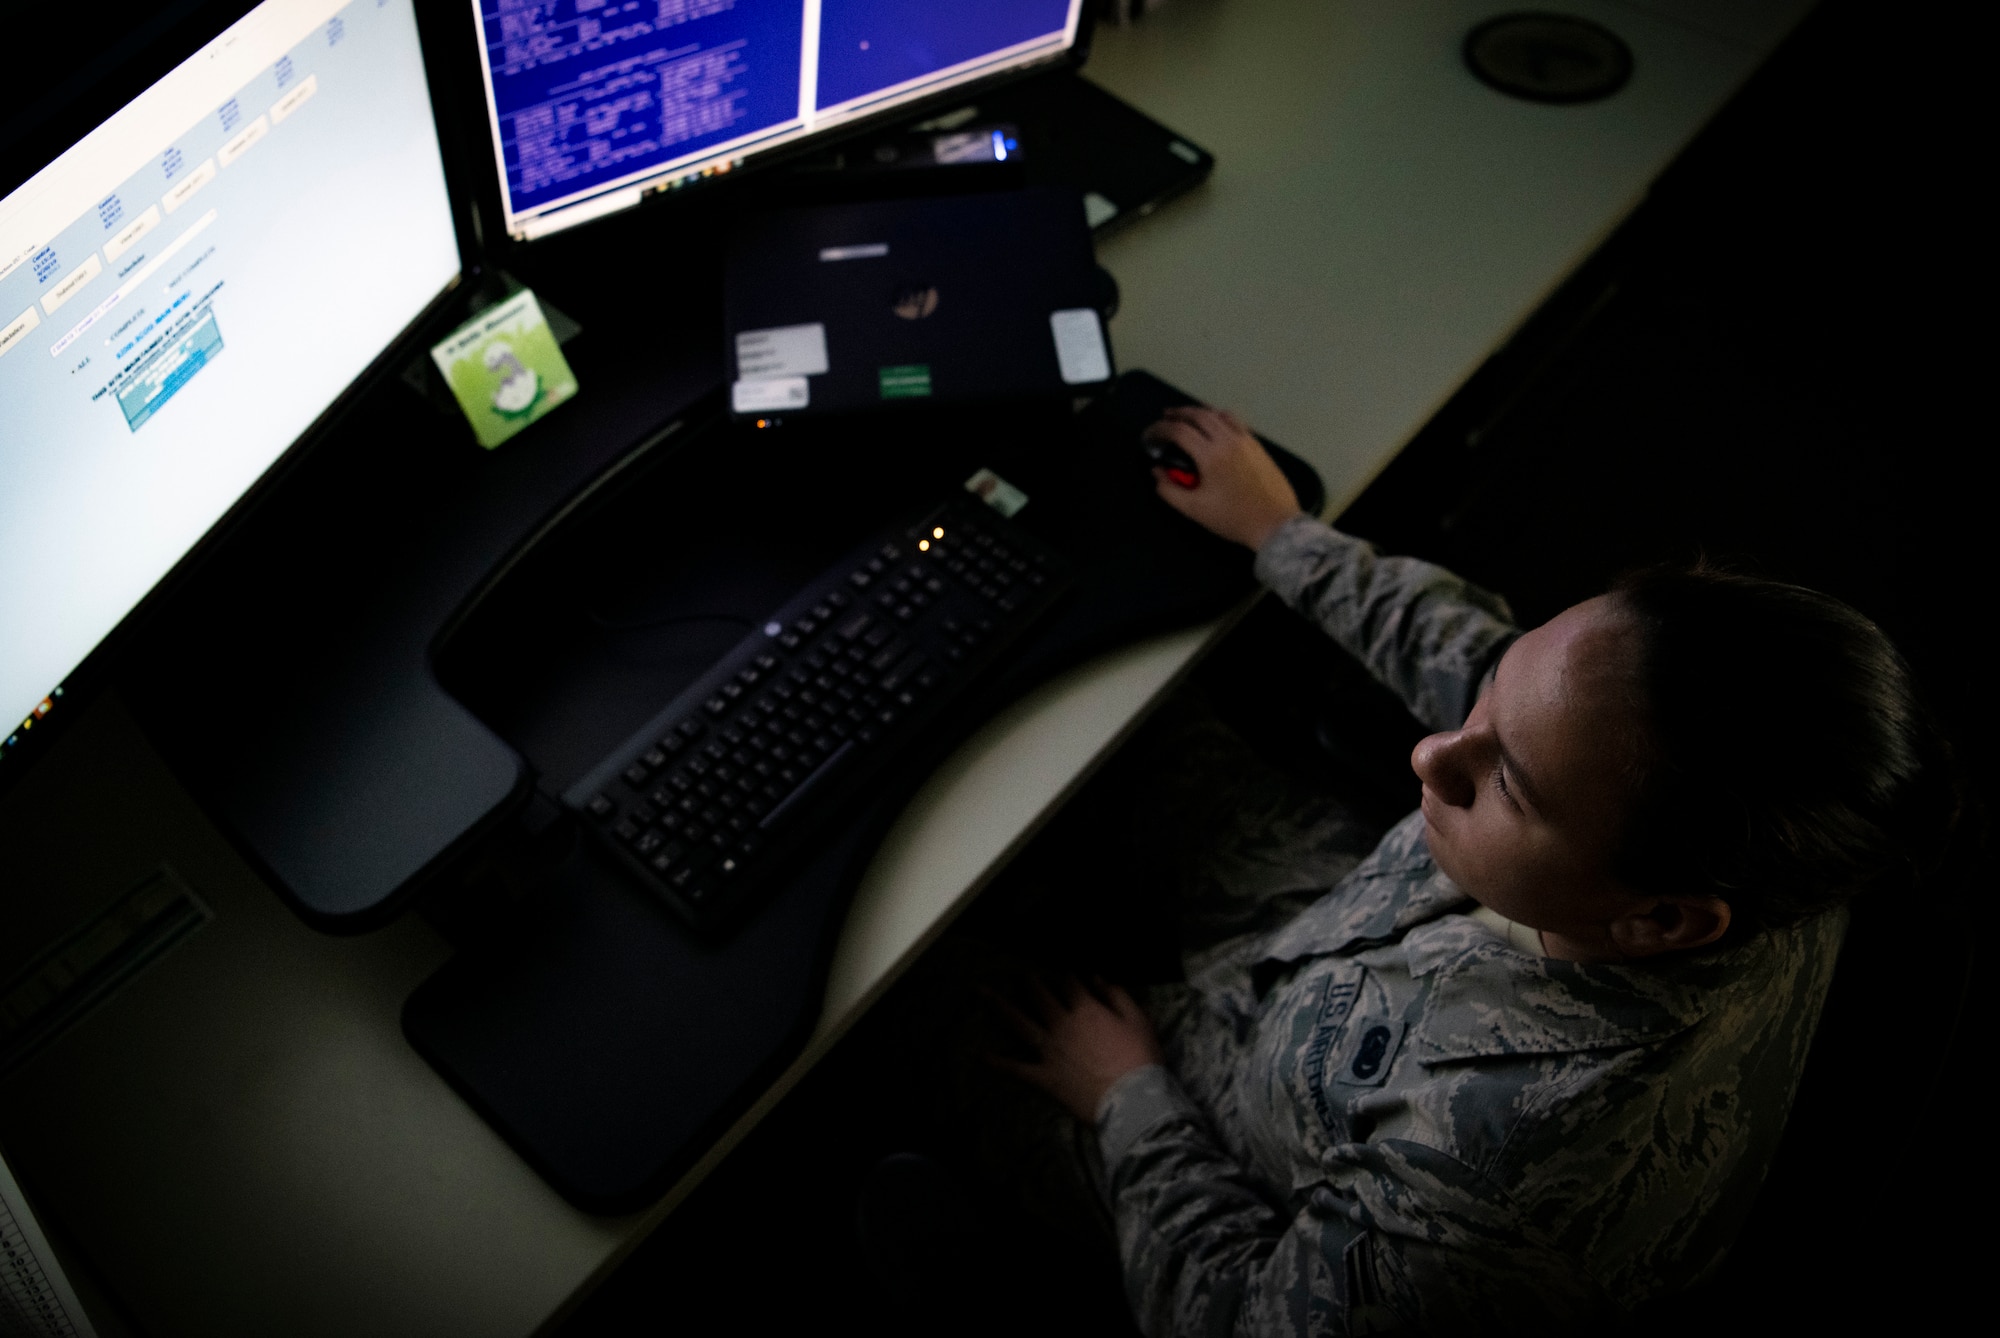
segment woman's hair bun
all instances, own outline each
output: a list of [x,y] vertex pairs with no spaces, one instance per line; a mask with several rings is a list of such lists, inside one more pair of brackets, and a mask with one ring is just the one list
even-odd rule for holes
[[1866,891],[1914,885],[1940,860],[1961,807],[1948,746],[1922,703],[1907,663],[1875,623],[1840,601],[1808,589],[1698,563],[1642,570],[1619,581],[1612,590],[1640,629],[1639,678],[1648,728],[1636,805],[1618,859],[1621,878],[1646,892],[1710,892],[1730,902],[1737,923],[1749,930],[1794,922]]

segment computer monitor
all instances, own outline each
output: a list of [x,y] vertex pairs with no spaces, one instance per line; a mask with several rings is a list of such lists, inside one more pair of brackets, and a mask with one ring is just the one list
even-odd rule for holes
[[474,0],[488,115],[507,233],[518,240],[533,239],[636,204],[647,195],[729,171],[752,156],[854,128],[856,122],[971,83],[1067,58],[1077,47],[1083,0]]
[[227,7],[228,24],[123,105],[98,107],[104,118],[62,151],[1,178],[0,269],[0,722],[0,777],[54,711],[87,661],[461,274],[459,234],[447,188],[412,0],[267,0]]

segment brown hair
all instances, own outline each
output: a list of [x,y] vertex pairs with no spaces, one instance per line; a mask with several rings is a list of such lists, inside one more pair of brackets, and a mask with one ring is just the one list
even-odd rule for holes
[[1617,865],[1621,879],[1647,892],[1706,892],[1725,899],[1745,932],[1792,923],[1872,889],[1912,885],[1938,864],[1961,808],[1948,745],[1920,700],[1908,666],[1880,628],[1849,606],[1816,591],[1700,564],[1644,570],[1619,581],[1612,592],[1638,622],[1641,639],[1639,681],[1649,726],[1635,805]]

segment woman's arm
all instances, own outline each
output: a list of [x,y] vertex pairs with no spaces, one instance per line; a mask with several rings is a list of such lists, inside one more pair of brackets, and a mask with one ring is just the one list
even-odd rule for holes
[[1504,601],[1440,567],[1414,559],[1378,556],[1372,546],[1302,514],[1288,481],[1247,427],[1231,415],[1207,408],[1179,408],[1148,429],[1147,436],[1179,446],[1198,464],[1198,485],[1185,488],[1156,468],[1156,486],[1164,501],[1211,531],[1255,550],[1257,577],[1283,600],[1326,631],[1402,699],[1416,717],[1432,729],[1456,729],[1468,715],[1486,670],[1517,634]]
[[1534,1238],[1517,1206],[1471,1169],[1431,1148],[1405,1143],[1341,1145],[1328,1154],[1325,1182],[1296,1192],[1283,1210],[1268,1201],[1239,1166],[1219,1147],[1199,1112],[1164,1067],[1132,1072],[1107,1095],[1098,1127],[1131,1304],[1147,1338],[1287,1338],[1291,1336],[1551,1330],[1579,1331],[1617,1318],[1576,1262]]
[[1407,1331],[1457,1332],[1559,1319],[1579,1322],[1598,1313],[1601,1300],[1573,1262],[1527,1235],[1520,1210],[1489,1182],[1449,1156],[1413,1143],[1342,1144],[1327,1155],[1323,1182],[1302,1187],[1281,1205],[1219,1145],[1200,1111],[1164,1066],[1150,1023],[1136,1001],[1113,985],[1085,989],[1071,981],[1053,991],[1033,982],[1023,1008],[995,996],[995,1002],[1033,1058],[994,1057],[995,1064],[1043,1088],[1096,1129],[1134,1316],[1149,1338],[1368,1334]]
[[1327,1218],[1309,1210],[1288,1220],[1216,1142],[1199,1111],[1164,1067],[1152,1066],[1129,1073],[1106,1097],[1097,1125],[1130,1305],[1147,1338],[1217,1338],[1232,1334],[1289,1335],[1389,1332],[1410,1327],[1408,1317],[1398,1316],[1369,1272],[1363,1293],[1346,1259],[1363,1234],[1342,1216]]
[[1419,721],[1433,730],[1455,729],[1465,723],[1487,671],[1519,633],[1504,601],[1438,566],[1412,558],[1379,556],[1370,544],[1302,516],[1285,524],[1257,551],[1256,570],[1260,582],[1336,640],[1400,698]]
[[[1164,1067],[1150,1021],[1129,993],[1101,982],[1087,990],[1072,979],[1052,989],[1030,980],[1020,1006],[994,994],[992,1002],[1033,1057],[991,1056],[992,1063],[1044,1089],[1085,1123],[1096,1122],[1132,1307],[1141,1328],[1150,1338],[1184,1335],[1347,1333],[1345,1284],[1329,1288],[1320,1268],[1298,1266],[1302,1254],[1324,1258],[1326,1248],[1313,1224],[1302,1220],[1294,1231],[1230,1156],[1218,1149],[1198,1110]],[[1296,1312],[1291,1323],[1272,1323],[1272,1302],[1280,1314]],[[1345,1239],[1332,1243],[1335,1257],[1346,1249]],[[1334,1229],[1351,1236],[1344,1219]]]

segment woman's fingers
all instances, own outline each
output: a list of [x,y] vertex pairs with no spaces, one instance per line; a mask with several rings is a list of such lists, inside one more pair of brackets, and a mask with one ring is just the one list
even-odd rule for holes
[[1059,1075],[1043,1064],[1026,1062],[990,1052],[983,1055],[983,1060],[989,1067],[1042,1090],[1061,1101],[1063,1097],[1063,1086]]
[[1058,1014],[1069,1012],[1069,1006],[1065,1001],[1059,1000],[1039,974],[1030,975],[1029,986],[1032,999],[1044,1024],[1050,1023]]
[[992,990],[981,987],[981,992],[990,1006],[1022,1041],[1039,1051],[1047,1038],[1047,1031],[1042,1022],[1032,1017],[1003,996]]
[[[990,991],[986,992],[996,1008],[1034,1045],[1035,1055],[1031,1061],[989,1052],[983,1060],[995,1069],[1044,1090],[1083,1122],[1095,1120],[1106,1092],[1127,1073],[1160,1060],[1159,1046],[1150,1024],[1129,994],[1099,977],[1064,977],[1052,983],[1046,977],[1030,976],[1022,985],[1029,1007],[1045,1009],[1045,1025],[1034,1022],[1022,1010]],[[1069,1001],[1059,1003],[1058,992]]]
[[1093,975],[1090,979],[1092,993],[1107,1009],[1116,1015],[1125,1016],[1128,1010],[1122,1005],[1130,1003],[1130,996],[1119,986],[1106,980],[1100,975]]
[[1161,434],[1192,453],[1205,453],[1219,448],[1225,443],[1229,434],[1229,425],[1222,414],[1205,406],[1177,406],[1168,410],[1154,426],[1161,429]]
[[1096,1008],[1128,1021],[1150,1022],[1131,993],[1095,974],[1085,978],[1070,975],[1059,978],[1052,989],[1048,980],[1037,974],[1026,978],[1026,1008],[989,987],[981,986],[979,992],[991,1008],[1021,1040],[1043,1052],[1054,1034],[1079,1013]]
[[1166,442],[1181,448],[1198,462],[1215,449],[1216,442],[1192,423],[1173,419],[1162,419],[1148,426],[1141,435],[1147,439]]
[[981,1057],[984,1063],[995,1069],[1036,1085],[1047,1087],[1047,1082],[1043,1065],[1019,1060],[993,1052],[985,1052]]
[[1222,412],[1209,406],[1196,404],[1172,406],[1163,411],[1163,418],[1193,424],[1205,431],[1210,431],[1223,416]]
[[1105,987],[1105,998],[1108,1005],[1121,1017],[1129,1021],[1144,1018],[1144,1011],[1130,993],[1117,984],[1111,984]]
[[1199,465],[1209,466],[1237,442],[1254,436],[1243,422],[1232,414],[1202,406],[1179,406],[1169,410],[1141,434],[1148,439],[1171,442],[1186,451]]

